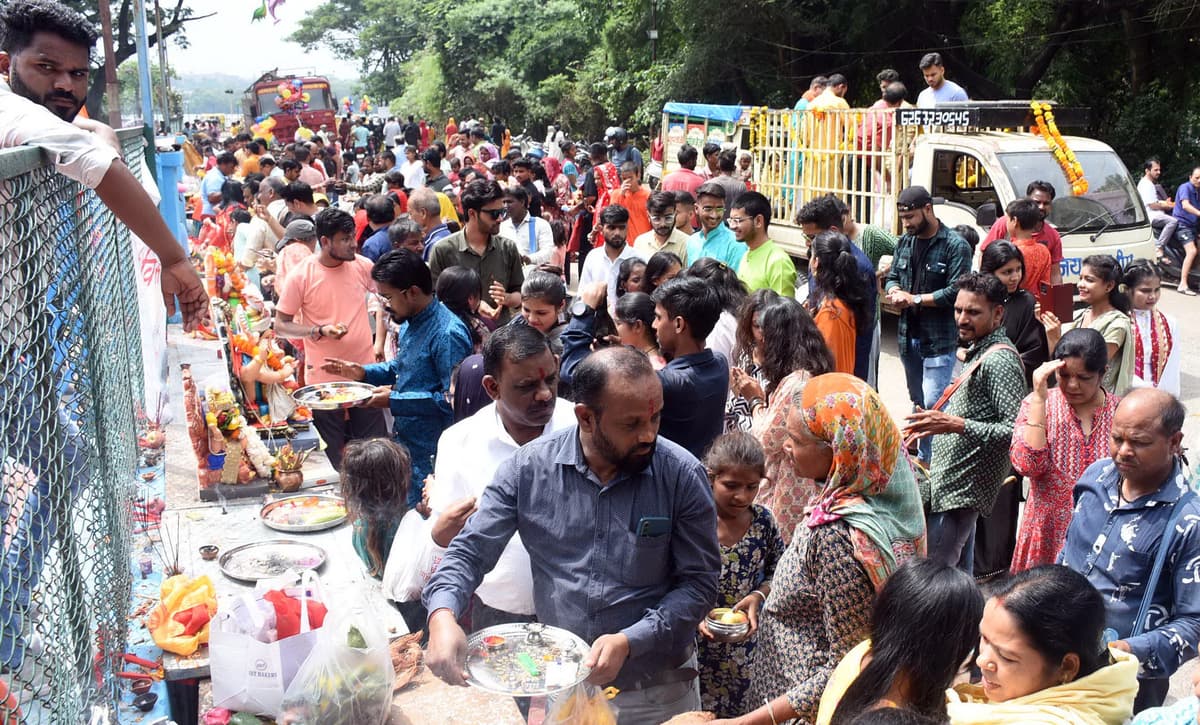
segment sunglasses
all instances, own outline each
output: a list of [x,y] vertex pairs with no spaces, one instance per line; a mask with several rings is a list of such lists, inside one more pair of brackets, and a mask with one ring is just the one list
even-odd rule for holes
[[492,220],[500,220],[507,216],[508,210],[504,207],[499,209],[481,209],[478,211],[482,214],[486,214],[491,217]]

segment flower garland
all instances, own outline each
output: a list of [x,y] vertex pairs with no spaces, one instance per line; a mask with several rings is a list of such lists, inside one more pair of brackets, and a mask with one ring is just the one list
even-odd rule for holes
[[1089,186],[1080,163],[1061,135],[1055,122],[1051,104],[1044,102],[1032,101],[1030,107],[1035,116],[1036,126],[1032,131],[1035,135],[1041,135],[1046,141],[1049,149],[1060,166],[1069,184],[1073,195],[1078,196],[1087,193]]

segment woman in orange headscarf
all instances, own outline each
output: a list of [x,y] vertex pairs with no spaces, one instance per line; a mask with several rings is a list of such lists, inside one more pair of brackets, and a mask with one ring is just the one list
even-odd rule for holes
[[449,144],[451,138],[458,133],[459,129],[454,117],[449,117],[448,121],[445,128],[445,137]]
[[902,446],[900,432],[877,393],[861,380],[845,373],[830,373],[808,380],[787,421],[787,449],[798,474],[821,482],[822,490],[778,565],[760,617],[748,702],[766,702],[753,716],[763,722],[797,720],[813,722],[826,681],[844,655],[868,636],[871,607],[877,587],[906,559],[925,554],[925,523],[915,477]]

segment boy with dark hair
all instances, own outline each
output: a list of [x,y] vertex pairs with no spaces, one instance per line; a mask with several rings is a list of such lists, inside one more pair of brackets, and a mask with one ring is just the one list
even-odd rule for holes
[[527,192],[530,201],[529,212],[537,217],[541,217],[543,209],[542,204],[542,195],[533,181],[533,160],[527,157],[521,157],[512,162],[512,170],[513,180]]
[[675,228],[689,236],[694,233],[695,229],[693,223],[695,214],[696,200],[695,196],[691,193],[687,191],[678,191],[674,193],[675,199]]
[[1051,253],[1046,246],[1036,241],[1036,235],[1044,220],[1044,215],[1035,202],[1027,197],[1010,202],[1006,210],[1007,235],[1014,245],[1021,251],[1024,261],[1024,275],[1020,287],[1029,291],[1044,308],[1049,309],[1052,273]]
[[366,199],[364,206],[367,217],[368,225],[371,231],[368,237],[362,243],[360,253],[373,262],[377,262],[384,254],[392,248],[388,233],[388,228],[395,219],[395,205],[391,197],[381,194],[376,194]]
[[706,348],[705,340],[714,328],[721,313],[720,298],[712,286],[703,280],[687,276],[667,281],[654,292],[653,297],[656,304],[654,326],[661,352],[669,363],[658,373],[663,386],[664,402],[659,434],[686,448],[697,458],[701,458],[710,445],[722,433],[724,408],[729,384],[729,368],[727,360]]

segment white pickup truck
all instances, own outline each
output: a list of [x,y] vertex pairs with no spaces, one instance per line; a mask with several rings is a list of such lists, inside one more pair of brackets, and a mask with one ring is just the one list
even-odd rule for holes
[[[900,234],[894,203],[899,190],[911,185],[925,186],[933,196],[936,216],[948,226],[975,225],[981,239],[1009,202],[1025,195],[1026,186],[1033,180],[1049,181],[1058,191],[1049,218],[1063,238],[1062,277],[1067,283],[1076,279],[1084,256],[1109,253],[1121,261],[1153,256],[1153,233],[1133,179],[1118,155],[1105,143],[1086,137],[1066,136],[1062,139],[1078,160],[1088,183],[1088,191],[1076,196],[1044,137],[1028,132],[1034,121],[1028,101],[951,103],[934,109],[776,110],[758,107],[732,107],[741,113],[727,144],[752,152],[754,186],[773,201],[772,238],[797,258],[807,257],[807,240],[794,220],[798,207],[818,196],[831,192],[846,201],[857,221],[876,224]],[[1081,112],[1072,109],[1056,110],[1057,122],[1064,127],[1075,123]],[[664,113],[664,136],[669,132],[668,113]]]

